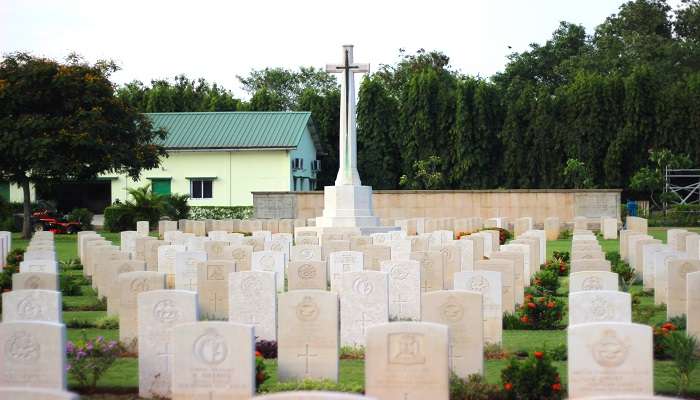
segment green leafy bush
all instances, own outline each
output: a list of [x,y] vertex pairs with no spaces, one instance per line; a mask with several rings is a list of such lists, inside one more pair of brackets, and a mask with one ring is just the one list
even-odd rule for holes
[[524,324],[522,323],[519,315],[505,312],[504,311],[502,319],[502,328],[505,330],[518,330],[525,329]]
[[71,259],[64,261],[59,261],[60,269],[62,271],[67,271],[82,270],[83,267],[80,261],[80,259],[74,258],[75,259]]
[[497,400],[505,398],[503,391],[496,385],[489,384],[481,374],[473,374],[464,379],[451,372],[449,383],[450,394],[449,396],[450,400]]
[[82,295],[82,286],[90,283],[81,275],[65,274],[59,274],[60,288],[61,291],[64,296],[78,296]]
[[554,251],[553,254],[552,259],[547,261],[544,265],[544,269],[555,273],[559,276],[568,276],[570,269],[570,252],[561,251]]
[[71,319],[65,323],[66,327],[66,328],[75,329],[86,329],[93,328],[95,327],[95,323],[93,321],[78,319]]
[[700,205],[695,204],[693,205],[679,205],[668,208],[665,214],[662,212],[654,212],[650,217],[648,223],[649,227],[662,226],[685,227],[695,227],[700,226]]
[[565,230],[561,230],[558,237],[558,240],[567,240],[572,238],[573,237],[573,233],[572,231],[568,229],[563,229]]
[[0,271],[0,291],[11,290],[12,286],[12,274],[19,272],[19,265],[8,265]]
[[255,374],[256,382],[256,390],[269,378],[269,374],[267,373],[263,355],[259,351],[255,351],[256,369],[256,376]]
[[189,219],[195,220],[216,219],[247,219],[253,216],[254,211],[254,207],[250,206],[217,207],[211,206],[199,206],[197,207],[191,207],[189,215]]
[[187,219],[189,215],[191,208],[188,202],[190,197],[186,194],[171,194],[165,198],[165,202],[164,206],[163,215],[168,217],[171,220],[176,221],[182,219]]
[[629,289],[637,280],[638,276],[635,270],[630,267],[630,265],[621,258],[618,252],[606,252],[606,259],[611,262],[611,271],[618,274],[619,283],[622,290],[626,292],[630,290]]
[[537,272],[531,279],[531,289],[537,293],[541,295],[554,295],[559,287],[560,283],[559,280],[558,273],[551,270],[544,269]]
[[94,214],[86,208],[76,208],[71,211],[66,217],[68,221],[73,222],[79,222],[82,230],[92,230],[93,228],[92,222]]
[[12,249],[8,254],[6,258],[6,266],[20,267],[19,266],[20,262],[22,262],[24,257],[25,249]]
[[669,353],[673,361],[677,374],[677,381],[678,395],[684,397],[687,393],[690,383],[690,375],[697,366],[698,362],[698,358],[696,353],[698,348],[698,344],[697,340],[694,336],[676,331],[669,334],[665,339]]
[[353,359],[360,360],[364,359],[365,355],[365,348],[362,346],[341,346],[340,351],[340,359]]
[[524,304],[520,306],[517,312],[523,325],[521,329],[545,330],[550,329],[559,329],[563,315],[564,305],[557,298],[548,295],[536,297],[531,294],[525,294]]
[[136,218],[132,210],[122,203],[116,203],[104,209],[104,230],[111,232],[118,232],[130,230],[135,230],[136,226]]
[[665,322],[655,326],[653,329],[653,344],[654,358],[658,360],[666,360],[671,358],[671,353],[670,353],[667,339],[670,335],[678,330],[677,326],[670,322]]
[[119,316],[104,316],[95,321],[95,327],[99,329],[119,329]]
[[508,366],[501,371],[501,378],[503,385],[506,399],[531,400],[537,400],[541,399],[550,400],[557,400],[563,398],[562,387],[560,377],[549,356],[545,351],[536,351],[526,359],[521,361],[511,357]]
[[363,389],[362,385],[354,384],[337,383],[329,380],[307,380],[280,382],[271,381],[264,384],[259,387],[259,393],[267,393],[293,391],[330,391],[339,392],[362,393]]

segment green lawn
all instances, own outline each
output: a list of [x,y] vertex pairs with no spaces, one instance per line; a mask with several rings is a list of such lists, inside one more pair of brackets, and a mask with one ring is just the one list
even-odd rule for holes
[[[92,399],[136,399],[138,388],[138,363],[136,358],[122,358],[103,376],[98,385],[99,393],[82,397]],[[504,330],[502,349],[509,354],[539,350],[544,348],[551,349],[566,344],[566,330],[540,331],[514,330]],[[669,395],[675,394],[675,372],[670,361],[655,361],[655,388],[658,393]],[[340,384],[351,387],[362,387],[364,379],[364,362],[360,360],[340,360]],[[64,296],[64,303],[67,308],[72,310],[83,307],[94,308],[98,303],[96,295],[90,286],[84,286],[82,296]],[[74,329],[68,330],[68,340],[75,341],[80,340],[85,336],[89,338],[103,337],[108,340],[118,340],[118,329]],[[56,247],[60,261],[76,258],[76,236],[56,235]],[[64,311],[63,316],[65,322],[76,321],[94,322],[106,315],[106,311]],[[508,360],[486,360],[485,365],[486,378],[490,383],[500,384],[500,372],[505,366]],[[548,254],[550,258],[553,251],[570,251],[571,240],[548,241]],[[691,379],[691,397],[700,399],[700,367],[694,373]],[[264,386],[273,385],[276,381],[276,360],[269,360],[265,362],[271,377]],[[605,251],[618,251],[618,240],[599,240]],[[649,228],[651,236],[665,240],[666,228]],[[564,383],[566,382],[566,361],[554,362]],[[568,289],[568,278],[562,278],[562,286],[558,294],[561,300],[565,300]],[[650,325],[665,320],[665,311],[656,311],[650,320]],[[23,248],[28,243],[15,234],[13,238],[13,248]],[[118,244],[119,234],[103,233],[106,238]],[[641,297],[641,305],[653,304],[653,297]],[[69,378],[69,385],[73,390],[77,389],[73,380]],[[632,287],[631,292],[642,291],[639,285]],[[70,274],[80,274],[80,271],[65,271]]]

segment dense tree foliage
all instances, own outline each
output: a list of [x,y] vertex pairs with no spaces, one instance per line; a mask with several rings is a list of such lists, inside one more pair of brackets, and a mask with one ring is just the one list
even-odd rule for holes
[[[358,164],[363,182],[378,189],[400,188],[400,177],[417,177],[416,168],[434,159],[430,166],[438,180],[431,180],[431,186],[448,189],[497,188],[618,187],[629,188],[632,175],[653,164],[647,155],[653,149],[666,149],[673,154],[688,154],[691,164],[700,167],[700,0],[683,0],[675,10],[663,0],[634,0],[622,5],[617,13],[606,18],[592,33],[575,23],[562,22],[544,44],[531,44],[527,51],[511,54],[503,71],[487,79],[464,75],[450,66],[448,55],[419,49],[414,55],[401,50],[397,63],[382,65],[360,83],[358,110]],[[333,183],[337,169],[339,93],[336,78],[319,69],[304,66],[298,70],[271,68],[254,71],[239,79],[251,98],[247,103],[234,99],[230,93],[200,80],[196,82],[180,77],[173,83],[154,81],[149,89],[136,82],[121,89],[119,94],[144,111],[255,110],[311,110],[317,130],[323,170],[319,178],[319,187]],[[585,167],[585,181],[563,172],[571,159]]]
[[[635,0],[622,5],[618,13],[610,16],[589,35],[581,25],[562,22],[545,44],[532,44],[528,51],[511,54],[504,71],[487,80],[465,76],[451,69],[447,55],[420,50],[412,56],[402,53],[396,65],[385,66],[362,83],[358,110],[363,146],[373,152],[361,165],[363,171],[386,171],[386,165],[400,165],[399,175],[413,175],[416,161],[440,157],[441,188],[468,188],[629,187],[632,175],[651,162],[648,157],[649,150],[665,148],[674,154],[688,154],[693,165],[700,166],[700,2],[685,0],[675,11],[663,0]],[[573,159],[586,169],[585,183],[563,172]],[[372,178],[370,182],[378,188],[394,188],[397,173],[385,172],[386,179]],[[382,112],[388,113],[381,122],[393,134],[380,135],[379,122],[364,128],[363,121],[378,121]],[[387,142],[387,137],[396,137],[396,143]],[[398,115],[398,123],[392,121]]]
[[157,167],[165,151],[158,143],[164,139],[166,132],[153,129],[149,119],[127,103],[115,96],[115,89],[108,77],[117,69],[112,62],[100,62],[91,65],[73,55],[64,63],[20,53],[6,56],[0,63],[0,152],[0,180],[18,184],[24,191],[24,237],[30,236],[30,183],[38,184],[69,180],[94,179],[99,173],[110,172],[126,173],[137,180],[142,170]]
[[205,79],[191,80],[183,75],[178,75],[171,81],[164,79],[153,80],[149,87],[138,81],[133,81],[118,89],[117,94],[120,98],[133,107],[143,112],[188,112],[211,111],[235,111],[241,109],[241,101],[234,98],[231,92],[215,84],[210,84]]

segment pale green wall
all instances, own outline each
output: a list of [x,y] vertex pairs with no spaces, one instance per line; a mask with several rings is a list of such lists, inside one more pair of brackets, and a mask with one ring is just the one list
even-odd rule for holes
[[[302,177],[315,179],[316,175],[311,169],[311,162],[316,159],[316,149],[311,136],[308,130],[305,130],[296,149],[295,149],[290,152],[289,163],[291,169],[291,163],[294,158],[304,158],[304,169],[292,171],[292,176],[290,176],[290,188],[293,188],[293,177]],[[309,186],[309,179],[303,179],[304,188],[297,188],[297,190],[312,190]]]
[[190,194],[190,181],[185,177],[217,177],[213,182],[213,199],[190,199],[190,206],[236,206],[253,204],[252,191],[291,191],[290,182],[291,165],[288,150],[247,150],[243,151],[232,151],[170,152],[169,157],[163,159],[161,168],[142,172],[140,181],[136,182],[121,175],[112,181],[112,201],[119,199],[123,202],[127,197],[127,189],[142,186],[151,182],[146,178],[171,178],[171,193]]
[[[22,203],[24,200],[24,195],[22,190],[19,185],[10,184],[10,201],[15,202]],[[34,187],[33,183],[30,187],[30,192],[31,202],[36,200]]]

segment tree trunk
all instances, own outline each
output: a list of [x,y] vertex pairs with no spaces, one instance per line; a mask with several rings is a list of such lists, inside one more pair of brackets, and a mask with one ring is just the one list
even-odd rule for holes
[[21,185],[23,192],[23,224],[22,233],[24,239],[31,239],[31,199],[30,184],[29,180],[24,180]]

